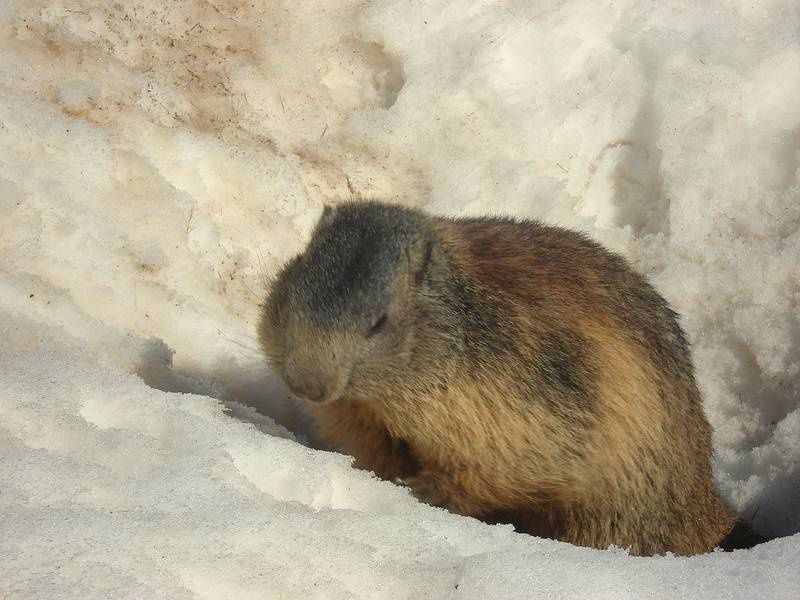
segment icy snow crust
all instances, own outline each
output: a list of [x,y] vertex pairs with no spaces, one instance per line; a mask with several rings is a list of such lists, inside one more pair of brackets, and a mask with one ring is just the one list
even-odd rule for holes
[[[179,2],[7,1],[0,3],[0,456],[0,596],[14,598],[753,598],[797,598],[800,587],[800,39],[800,5],[794,0],[715,2],[570,0],[559,2],[251,2],[186,0]],[[418,504],[402,489],[351,469],[349,458],[315,449],[313,428],[258,355],[253,329],[266,280],[285,259],[301,249],[322,205],[355,195],[389,198],[444,214],[515,214],[582,229],[629,258],[683,314],[715,438],[718,485],[731,506],[774,541],[750,550],[693,557],[633,558],[620,549],[596,551],[517,534]]]

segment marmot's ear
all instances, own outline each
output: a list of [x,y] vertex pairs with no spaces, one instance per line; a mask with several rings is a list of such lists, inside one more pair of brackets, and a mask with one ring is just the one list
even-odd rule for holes
[[335,212],[335,207],[326,204],[316,226],[319,227],[329,224],[333,219]]
[[432,239],[419,238],[412,241],[406,249],[411,279],[414,285],[420,285],[425,278],[430,267],[435,247],[435,243]]

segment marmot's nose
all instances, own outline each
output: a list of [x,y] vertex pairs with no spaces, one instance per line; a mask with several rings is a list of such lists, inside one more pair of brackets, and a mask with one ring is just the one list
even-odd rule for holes
[[298,368],[296,364],[290,361],[286,368],[285,379],[286,383],[293,393],[300,397],[311,401],[318,402],[325,398],[327,390],[327,378],[319,371],[315,369],[310,369]]

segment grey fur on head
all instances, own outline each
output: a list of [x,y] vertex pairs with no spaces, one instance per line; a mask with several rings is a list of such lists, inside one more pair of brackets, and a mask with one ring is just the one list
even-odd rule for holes
[[408,363],[412,354],[413,299],[429,264],[434,235],[425,214],[410,209],[373,202],[358,202],[325,209],[304,252],[289,262],[277,277],[265,305],[261,332],[266,354],[296,394],[318,402],[333,402],[347,389],[366,389],[371,383]]
[[425,243],[419,235],[428,228],[419,214],[401,207],[373,202],[345,203],[337,208],[326,207],[312,235],[312,241],[302,256],[290,265],[283,277],[284,293],[291,294],[291,303],[300,306],[317,327],[326,328],[362,321],[365,328],[373,324],[369,321],[380,318],[378,312],[390,302],[390,287],[399,270],[412,267],[416,248]]

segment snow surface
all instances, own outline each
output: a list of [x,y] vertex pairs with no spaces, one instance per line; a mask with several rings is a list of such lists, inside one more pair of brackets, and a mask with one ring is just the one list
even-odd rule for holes
[[[800,4],[795,0],[702,2],[627,0],[480,2],[195,0],[138,2],[5,0],[0,3],[0,457],[0,598],[800,598]],[[595,551],[526,536],[419,504],[404,490],[349,468],[349,458],[318,450],[308,419],[262,362],[253,336],[259,303],[270,273],[302,246],[323,204],[352,196],[392,199],[446,214],[512,213],[581,229],[631,258],[683,315],[715,437],[718,485],[731,507],[773,540],[752,550],[692,557],[631,558],[622,550]]]

